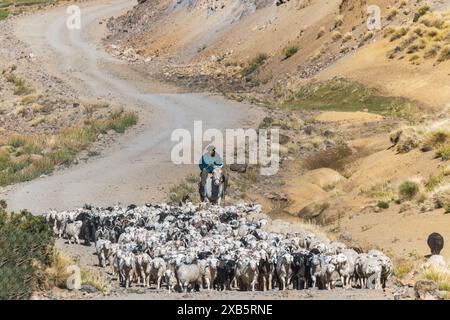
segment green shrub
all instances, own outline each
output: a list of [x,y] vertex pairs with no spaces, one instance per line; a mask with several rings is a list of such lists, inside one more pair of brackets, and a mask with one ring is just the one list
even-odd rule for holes
[[43,218],[34,216],[29,212],[24,210],[19,213],[7,213],[3,204],[0,208],[0,250],[1,254],[0,259],[0,299],[29,299],[33,291],[37,289],[42,281],[44,281],[41,270],[51,264],[54,240],[53,233],[50,227]]
[[290,46],[286,48],[285,48],[283,52],[284,56],[284,60],[288,59],[294,55],[299,51],[299,48],[296,46]]
[[383,209],[388,209],[389,207],[389,203],[385,201],[380,201],[377,203],[377,207]]
[[275,122],[274,118],[270,116],[266,116],[262,121],[259,126],[258,129],[267,129],[271,127],[274,123]]
[[399,194],[402,200],[409,200],[415,197],[419,191],[419,187],[417,183],[410,181],[404,181],[399,187]]
[[113,130],[118,133],[125,133],[126,129],[136,124],[138,120],[138,115],[134,112],[125,112],[121,109],[113,112],[106,121],[107,122],[97,125],[101,132],[105,133],[109,130]]
[[268,58],[268,55],[263,53],[261,53],[251,60],[246,68],[244,68],[242,72],[244,76],[247,76],[257,71],[259,67],[263,65]]
[[8,14],[8,10],[4,9],[0,9],[0,21],[6,19],[7,16],[8,18],[9,12]]
[[360,83],[343,78],[336,77],[330,80],[319,82],[312,82],[302,86],[295,94],[291,100],[285,102],[282,106],[291,109],[298,109],[328,111],[348,111],[350,112],[361,111],[367,108],[369,112],[386,115],[397,116],[407,115],[410,111],[412,102],[404,98],[388,96],[384,96],[376,89],[367,87]]

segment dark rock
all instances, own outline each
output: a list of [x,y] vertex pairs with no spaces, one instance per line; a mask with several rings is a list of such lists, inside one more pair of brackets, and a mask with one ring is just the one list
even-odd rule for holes
[[282,193],[270,192],[271,193],[266,193],[265,196],[267,198],[274,201],[282,201],[287,202],[288,200],[288,199],[287,195]]
[[290,137],[286,135],[282,134],[280,134],[279,137],[279,143],[280,145],[284,145],[288,143],[290,141]]
[[247,169],[247,164],[231,164],[230,166],[230,170],[233,171],[240,173],[245,173]]
[[90,293],[96,293],[98,290],[96,288],[91,285],[87,284],[83,285],[82,285],[80,290],[81,292]]

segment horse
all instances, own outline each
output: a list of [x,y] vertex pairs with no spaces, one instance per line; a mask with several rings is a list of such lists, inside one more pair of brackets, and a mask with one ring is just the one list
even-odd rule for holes
[[225,197],[225,189],[226,189],[224,176],[222,171],[223,165],[215,165],[212,173],[208,175],[205,184],[204,190],[204,194],[200,193],[200,197],[202,202],[207,201],[220,206],[221,202]]

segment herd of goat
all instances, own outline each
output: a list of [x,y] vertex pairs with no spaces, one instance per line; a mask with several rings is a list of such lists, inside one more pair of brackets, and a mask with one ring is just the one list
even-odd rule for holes
[[292,233],[270,232],[270,219],[261,212],[261,206],[244,204],[225,207],[197,205],[188,203],[175,206],[150,204],[140,207],[133,205],[123,208],[119,207],[99,208],[86,205],[78,210],[60,212],[50,211],[44,216],[58,236],[79,243],[81,238],[88,246],[94,241],[100,267],[110,266],[113,277],[117,277],[120,286],[128,287],[135,284],[146,287],[153,285],[183,292],[205,289],[230,290],[236,287],[240,290],[305,289],[309,288],[332,289],[337,286],[380,289],[385,287],[393,269],[391,260],[380,251],[374,250],[364,253],[348,248],[341,242],[331,241],[324,236],[318,235],[304,229],[299,229]]

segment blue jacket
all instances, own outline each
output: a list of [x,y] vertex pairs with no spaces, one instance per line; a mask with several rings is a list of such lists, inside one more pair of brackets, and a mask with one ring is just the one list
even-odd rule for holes
[[218,165],[222,165],[222,159],[218,153],[216,153],[214,157],[211,157],[209,153],[205,153],[200,160],[199,165],[200,170],[203,171],[203,169],[208,169],[208,171],[212,173],[214,164]]

